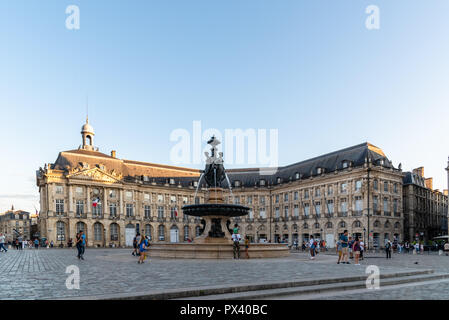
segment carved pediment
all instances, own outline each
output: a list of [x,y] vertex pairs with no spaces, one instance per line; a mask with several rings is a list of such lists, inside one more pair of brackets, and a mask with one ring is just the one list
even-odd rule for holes
[[115,183],[120,182],[121,176],[122,175],[116,175],[114,176],[100,169],[95,167],[95,168],[84,170],[76,171],[68,175],[67,174],[67,178],[73,179],[88,180],[102,182]]

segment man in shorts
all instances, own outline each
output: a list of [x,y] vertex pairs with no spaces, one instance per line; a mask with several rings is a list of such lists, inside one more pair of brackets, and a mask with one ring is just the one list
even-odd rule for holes
[[342,258],[342,248],[341,243],[342,242],[338,241],[337,240],[336,249],[338,255],[338,259],[337,264],[340,264],[340,262]]
[[342,263],[345,264],[350,264],[348,261],[348,248],[349,244],[348,237],[348,230],[344,230],[343,236],[342,234],[340,237],[340,241],[342,249]]

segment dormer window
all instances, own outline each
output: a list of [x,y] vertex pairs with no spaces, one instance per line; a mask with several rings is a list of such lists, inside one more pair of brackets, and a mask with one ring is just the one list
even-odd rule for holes
[[384,159],[380,159],[379,164],[382,166],[385,164]]
[[344,169],[349,167],[349,162],[345,160],[345,161],[342,162],[342,166]]
[[241,181],[238,180],[234,181],[234,187],[240,187],[240,182]]
[[317,174],[319,175],[323,173],[325,171],[320,167],[318,168],[317,169]]
[[174,183],[175,185],[175,179],[171,178],[169,179],[169,183],[173,185]]
[[300,175],[299,172],[296,172],[295,174],[295,178],[296,180],[300,179]]
[[194,187],[197,187],[198,186],[198,182],[196,181],[194,181],[193,184]]
[[266,183],[264,179],[261,179],[260,182],[260,186],[265,186],[265,182]]
[[277,179],[277,183],[280,184],[281,183],[281,179],[279,176]]

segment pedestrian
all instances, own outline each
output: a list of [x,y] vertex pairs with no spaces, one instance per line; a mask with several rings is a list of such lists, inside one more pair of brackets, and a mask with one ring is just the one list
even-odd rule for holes
[[68,247],[71,248],[73,244],[72,238],[70,238],[68,242]]
[[313,235],[310,235],[309,245],[310,251],[310,259],[313,260],[315,259],[316,247],[317,242],[314,239]]
[[352,259],[353,259],[353,249],[352,251],[354,241],[352,237],[353,236],[349,236],[348,248],[349,254],[349,258]]
[[356,265],[361,265],[359,264],[360,248],[360,244],[358,236],[357,235],[353,243],[352,247],[354,256],[355,264]]
[[246,258],[249,259],[249,252],[248,254],[249,246],[249,237],[250,236],[246,235],[245,240],[245,250]]
[[133,241],[133,248],[132,255],[135,256],[136,256],[137,248],[138,244],[137,242],[137,238],[138,237],[134,236]]
[[388,259],[390,258],[391,260],[391,254],[392,244],[388,239],[385,245],[386,254],[386,258]]
[[136,256],[140,256],[140,245],[142,238],[143,238],[139,232],[137,232],[136,237],[136,247],[135,252]]
[[143,264],[146,257],[145,251],[146,253],[148,246],[149,248],[149,242],[147,238],[148,237],[141,236],[140,239],[140,243],[138,244],[139,250],[139,257],[138,264]]
[[344,233],[340,236],[340,240],[342,248],[342,263],[345,264],[350,264],[348,261],[348,247],[349,243],[348,238],[348,230],[344,230]]
[[36,238],[34,241],[35,249],[38,249],[39,247],[39,240]]
[[420,244],[420,253],[423,254],[424,254],[424,246],[422,241]]
[[338,259],[337,264],[341,264],[340,263],[342,256],[342,248],[341,243],[342,242],[338,241],[336,243],[336,251],[338,255]]
[[22,242],[22,249],[25,249],[27,246],[27,240],[24,239]]
[[240,259],[240,242],[241,238],[239,234],[238,233],[234,233],[232,236],[233,246],[233,253],[234,259]]
[[360,240],[360,259],[363,260],[364,260],[364,255],[363,257],[365,246],[364,241],[362,240]]
[[303,253],[306,249],[306,245],[305,241],[303,241],[302,246],[302,251]]
[[18,249],[21,250],[22,250],[22,244],[23,240],[22,236],[19,236],[18,239]]
[[5,246],[5,237],[2,232],[1,234],[0,232],[0,253],[3,250],[5,252],[9,251],[5,248],[4,244]]
[[53,240],[51,240],[50,245],[51,248],[53,248],[54,244]]
[[238,234],[239,233],[239,229],[238,224],[235,224],[233,230],[233,234]]
[[86,240],[85,240],[86,238],[84,233],[81,229],[80,233],[81,243],[81,252],[80,256],[81,260],[84,260],[84,256],[86,244]]

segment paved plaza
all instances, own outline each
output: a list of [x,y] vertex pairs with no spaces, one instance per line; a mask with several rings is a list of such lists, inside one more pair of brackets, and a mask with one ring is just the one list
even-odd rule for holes
[[[84,262],[76,259],[76,249],[41,249],[11,250],[0,254],[0,299],[55,299],[75,297],[100,298],[113,294],[125,294],[148,293],[170,289],[183,289],[222,285],[231,285],[280,282],[331,277],[339,277],[365,274],[366,265],[378,265],[381,273],[388,273],[408,270],[425,269],[432,269],[439,272],[447,272],[449,268],[449,257],[435,255],[403,255],[394,254],[392,260],[387,260],[378,253],[360,262],[361,266],[336,264],[336,256],[331,254],[319,254],[315,261],[310,261],[306,253],[294,252],[287,258],[279,259],[203,260],[159,259],[147,259],[145,264],[139,265],[136,258],[132,256],[130,249],[87,249]],[[449,299],[449,282],[442,281],[428,287],[418,286],[423,290],[421,298],[434,297]],[[80,271],[80,289],[66,289],[66,268],[71,265],[78,266]],[[411,289],[404,289],[391,290],[391,298],[410,298]],[[379,299],[379,292],[363,292],[362,299]],[[329,299],[341,298],[352,299],[354,295],[349,294],[337,297],[329,297]],[[417,297],[415,291],[413,297]]]

